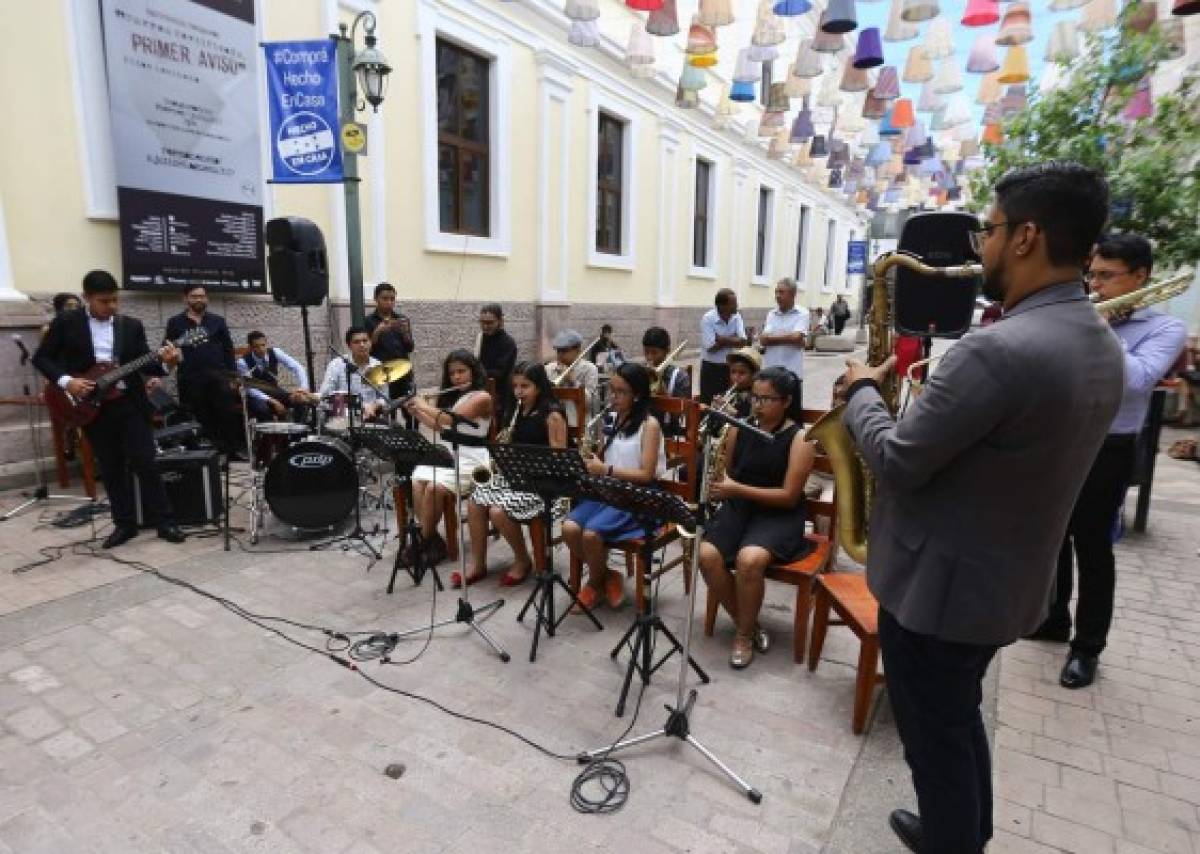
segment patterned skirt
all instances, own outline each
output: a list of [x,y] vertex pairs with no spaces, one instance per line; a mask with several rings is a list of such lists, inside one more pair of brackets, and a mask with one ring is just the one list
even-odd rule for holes
[[[501,507],[509,517],[518,522],[529,522],[543,513],[543,501],[536,493],[513,490],[502,473],[496,472],[488,483],[476,487],[471,495],[471,500],[482,507]],[[558,500],[552,503],[552,518],[558,521],[565,513],[565,501]]]

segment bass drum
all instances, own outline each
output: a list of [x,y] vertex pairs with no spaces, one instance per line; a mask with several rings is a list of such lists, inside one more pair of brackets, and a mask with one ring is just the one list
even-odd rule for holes
[[292,444],[274,458],[267,469],[264,486],[266,500],[274,516],[286,523],[300,529],[320,529],[332,527],[343,520],[353,511],[358,495],[358,477],[352,451],[345,443],[330,437],[310,437]]

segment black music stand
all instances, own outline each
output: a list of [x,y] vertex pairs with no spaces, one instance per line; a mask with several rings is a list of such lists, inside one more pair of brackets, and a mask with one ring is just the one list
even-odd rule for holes
[[[577,449],[493,443],[490,447],[492,458],[512,489],[536,493],[543,502],[542,520],[545,527],[544,571],[534,573],[534,588],[516,619],[521,623],[531,607],[535,608],[536,618],[529,659],[535,661],[540,635],[543,627],[548,637],[554,637],[558,627],[568,614],[572,604],[577,605],[600,631],[603,627],[591,610],[584,605],[554,567],[552,538],[553,504],[558,497],[575,497],[582,479],[588,476],[581,457]],[[554,597],[556,583],[571,600],[556,619]]]
[[[576,760],[581,764],[606,759],[614,752],[646,743],[662,737],[674,737],[686,742],[696,749],[729,779],[736,784],[752,803],[759,804],[763,795],[743,779],[691,734],[689,718],[697,698],[697,691],[692,689],[685,694],[689,663],[699,672],[704,682],[709,681],[689,657],[698,578],[697,574],[701,540],[710,507],[701,502],[694,515],[684,505],[691,522],[674,520],[683,527],[683,536],[695,539],[691,560],[686,570],[690,575],[690,591],[687,601],[687,611],[675,706],[665,705],[669,717],[660,729],[597,749],[581,753]],[[705,465],[702,473],[701,496],[708,495],[707,481],[712,465]],[[746,427],[745,422],[722,415],[713,424],[724,421]],[[715,439],[707,433],[705,461],[710,462],[708,450]],[[632,668],[632,664],[624,686],[627,692]]]
[[[350,434],[354,441],[381,457],[392,461],[396,476],[402,480],[406,499],[406,521],[399,537],[398,548],[386,592],[392,595],[397,576],[402,568],[406,568],[415,586],[420,584],[426,571],[431,571],[438,591],[445,589],[436,567],[425,567],[424,544],[419,524],[416,519],[411,475],[417,465],[452,467],[454,463],[449,451],[444,447],[430,442],[417,431],[393,427],[386,430],[357,429]],[[411,546],[412,562],[409,567],[402,567],[404,551]]]
[[[635,516],[648,532],[644,538],[642,567],[645,594],[639,612],[634,621],[609,654],[614,660],[624,646],[630,646],[631,656],[615,713],[618,717],[623,715],[633,676],[636,671],[647,686],[652,675],[676,652],[684,653],[684,647],[663,623],[656,610],[650,574],[653,563],[652,531],[664,522],[672,522],[689,531],[696,526],[696,519],[692,512],[678,496],[653,487],[639,486],[616,478],[590,476],[580,482],[580,495],[626,510]],[[652,658],[655,641],[654,632],[661,632],[670,644],[670,649],[655,663]],[[690,655],[685,653],[686,660],[705,684],[710,681],[708,675]]]

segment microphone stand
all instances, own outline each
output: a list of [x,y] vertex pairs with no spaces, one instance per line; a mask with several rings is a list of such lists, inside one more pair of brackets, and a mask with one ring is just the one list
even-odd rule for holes
[[[463,505],[464,496],[460,487],[456,492],[458,511],[460,570],[462,585],[456,615],[452,618],[435,622],[429,625],[399,633],[396,637],[401,638],[428,633],[439,627],[460,623],[465,624],[487,643],[503,662],[510,661],[510,654],[493,639],[477,622],[477,617],[491,615],[505,604],[505,599],[499,599],[478,608],[473,607],[469,599],[469,585],[466,572],[466,543],[464,522],[465,516]],[[449,434],[453,452],[455,483],[461,485],[461,449],[458,429],[459,425],[477,428],[478,423],[448,409],[439,409],[438,412],[446,415],[452,420]]]
[[22,367],[28,366],[30,376],[23,385],[23,392],[27,406],[27,424],[34,455],[35,490],[23,494],[27,500],[0,516],[0,521],[5,521],[42,502],[55,501],[67,501],[85,503],[94,503],[94,498],[50,493],[44,470],[41,434],[42,422],[40,410],[32,390],[37,388],[39,376],[30,354],[23,341],[14,335],[14,342],[21,352],[20,363]]

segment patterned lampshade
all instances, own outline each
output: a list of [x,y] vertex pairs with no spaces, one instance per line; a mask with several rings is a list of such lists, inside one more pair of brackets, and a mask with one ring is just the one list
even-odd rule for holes
[[658,9],[650,12],[646,23],[646,31],[655,36],[664,37],[672,36],[680,32],[677,9],[677,0],[663,0],[662,6]]
[[894,66],[886,65],[880,69],[874,89],[875,97],[885,100],[892,100],[900,96],[900,85],[898,71]]
[[1004,46],[1011,46],[1030,42],[1033,38],[1033,32],[1030,8],[1024,0],[1019,0],[1010,5],[1004,14],[999,33],[996,38],[996,44]]

